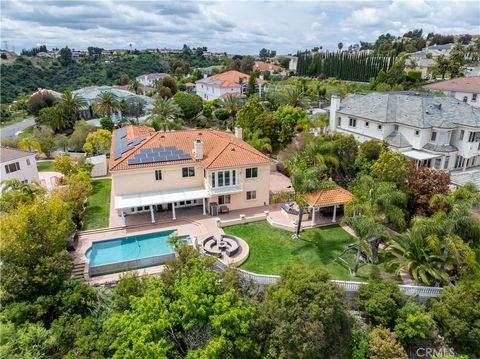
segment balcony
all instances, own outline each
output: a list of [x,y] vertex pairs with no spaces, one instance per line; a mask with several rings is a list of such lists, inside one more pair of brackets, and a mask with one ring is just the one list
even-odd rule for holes
[[219,195],[243,192],[243,182],[239,184],[219,187],[213,187],[209,184],[207,184],[209,194],[212,195]]

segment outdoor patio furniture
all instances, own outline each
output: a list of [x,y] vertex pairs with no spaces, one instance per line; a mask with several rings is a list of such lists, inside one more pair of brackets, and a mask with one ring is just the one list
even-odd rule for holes
[[221,205],[219,208],[219,212],[222,213],[229,213],[229,209],[228,206],[224,205]]

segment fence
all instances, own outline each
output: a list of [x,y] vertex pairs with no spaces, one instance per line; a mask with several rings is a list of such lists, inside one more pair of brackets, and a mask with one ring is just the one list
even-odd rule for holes
[[[431,287],[407,285],[400,285],[398,286],[401,292],[408,296],[417,296],[422,299],[435,298],[439,297],[443,288],[439,287]],[[265,286],[275,284],[280,278],[280,276],[259,274],[246,271],[241,269],[237,269],[238,273],[244,278],[252,281],[259,285]],[[337,280],[332,280],[330,281],[342,288],[347,292],[354,293],[358,292],[361,286],[367,284],[366,282],[345,281]],[[218,260],[217,261],[217,267],[222,270],[228,268],[225,264]]]

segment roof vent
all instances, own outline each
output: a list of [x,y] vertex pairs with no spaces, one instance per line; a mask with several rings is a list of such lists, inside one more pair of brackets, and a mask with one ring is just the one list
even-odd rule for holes
[[440,103],[438,104],[434,104],[435,107],[439,110],[441,110],[442,104]]

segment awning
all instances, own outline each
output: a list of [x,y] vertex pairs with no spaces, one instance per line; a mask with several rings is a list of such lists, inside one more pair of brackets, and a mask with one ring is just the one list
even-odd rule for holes
[[405,156],[417,160],[426,160],[434,158],[439,157],[439,155],[437,155],[421,151],[415,150],[408,150],[410,151],[402,152]]
[[209,197],[208,191],[202,187],[196,188],[180,189],[155,192],[139,193],[115,196],[114,199],[115,209],[123,209],[160,204],[191,200],[207,198]]

